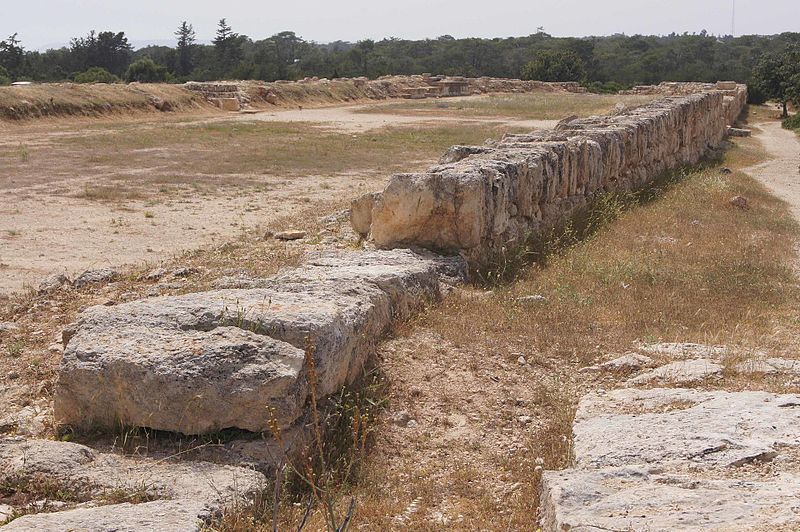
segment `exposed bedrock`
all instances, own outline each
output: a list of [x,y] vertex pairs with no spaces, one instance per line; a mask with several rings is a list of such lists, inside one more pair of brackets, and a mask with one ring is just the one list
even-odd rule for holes
[[65,332],[65,348],[54,400],[55,418],[61,424],[79,427],[131,425],[190,434],[207,433],[227,428],[265,431],[274,417],[283,429],[291,425],[301,414],[308,395],[305,358],[306,347],[313,346],[319,396],[330,394],[359,376],[370,352],[394,321],[408,317],[427,302],[439,297],[439,283],[443,278],[455,282],[464,275],[463,261],[404,250],[339,253],[317,256],[304,266],[265,280],[261,288],[204,292],[180,296],[152,298],[111,307],[96,306],[83,312]]
[[740,114],[746,100],[746,86],[738,86],[732,91],[712,90],[684,96],[668,97],[610,116],[565,120],[555,130],[523,135],[510,135],[494,145],[478,146],[455,146],[448,151],[438,165],[423,173],[393,175],[382,193],[364,196],[354,202],[352,222],[355,230],[371,238],[379,248],[419,246],[431,249],[461,252],[472,265],[480,266],[504,250],[562,221],[605,192],[630,190],[644,185],[671,169],[697,162],[724,139],[727,125]]

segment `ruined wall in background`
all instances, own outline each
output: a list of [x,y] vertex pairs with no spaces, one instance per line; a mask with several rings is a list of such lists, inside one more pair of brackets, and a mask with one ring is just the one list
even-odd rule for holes
[[[265,106],[344,102],[362,100],[380,100],[394,98],[419,98],[460,95],[474,95],[488,93],[565,92],[582,93],[586,90],[576,82],[547,82],[485,77],[477,78],[449,77],[425,75],[407,76],[385,76],[372,80],[365,78],[340,78],[332,79],[308,78],[298,81],[263,82],[259,81],[213,82],[189,82],[184,85],[186,89],[202,95],[209,101],[226,110],[236,110],[250,107],[257,108]],[[453,83],[460,86],[459,92],[443,94],[441,84]]]
[[565,219],[600,195],[612,191],[625,191],[640,187],[671,169],[697,162],[724,139],[727,127],[741,112],[746,102],[747,86],[724,83],[718,85],[672,84],[670,91],[686,91],[687,95],[666,97],[613,116],[593,117],[562,122],[555,130],[508,136],[495,145],[452,147],[438,164],[425,173],[394,175],[382,193],[363,196],[353,203],[351,220],[356,231],[371,238],[379,248],[418,247],[462,253],[473,266],[482,266],[492,257]]

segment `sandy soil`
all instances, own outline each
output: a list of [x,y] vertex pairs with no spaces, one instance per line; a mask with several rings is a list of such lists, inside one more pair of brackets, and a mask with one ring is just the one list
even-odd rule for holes
[[[452,116],[439,116],[381,113],[361,113],[359,110],[376,107],[375,103],[358,105],[288,110],[240,115],[240,119],[281,122],[312,122],[324,124],[329,127],[342,131],[361,132],[383,127],[396,126],[421,125],[434,123],[451,122],[485,124],[494,124],[534,129],[551,128],[557,124],[558,120],[519,120],[507,118],[493,118],[489,117],[471,118]],[[450,98],[450,102],[459,100],[462,98]]]
[[748,174],[762,182],[766,186],[776,195],[788,203],[796,219],[800,222],[800,140],[794,132],[784,129],[779,121],[770,121],[755,124],[762,131],[756,135],[769,155],[769,160],[761,164],[745,169]]
[[[104,126],[136,132],[177,124],[191,125],[211,122],[252,121],[316,123],[313,127],[355,133],[391,126],[421,127],[438,122],[468,122],[487,127],[501,123],[533,129],[552,125],[553,121],[518,121],[501,118],[464,119],[443,117],[420,117],[356,112],[364,105],[235,114],[222,117],[202,113],[186,115],[89,120],[48,120],[21,125],[0,125],[0,146],[14,155],[5,160],[5,172],[0,172],[0,288],[0,294],[20,290],[26,285],[36,286],[43,277],[56,272],[74,275],[89,268],[158,262],[161,258],[232,238],[244,230],[267,229],[271,222],[329,198],[351,198],[369,190],[379,190],[387,175],[381,168],[336,177],[308,175],[286,176],[226,174],[224,183],[256,181],[258,186],[215,186],[213,191],[195,192],[185,188],[152,202],[152,198],[105,201],[80,197],[87,186],[125,187],[129,182],[120,179],[120,168],[125,168],[125,161],[95,161],[92,157],[75,153],[75,146],[65,141],[87,135],[103,135]],[[130,164],[128,181],[172,171],[168,163],[174,152],[153,153],[146,168]],[[27,149],[35,153],[27,163]]]

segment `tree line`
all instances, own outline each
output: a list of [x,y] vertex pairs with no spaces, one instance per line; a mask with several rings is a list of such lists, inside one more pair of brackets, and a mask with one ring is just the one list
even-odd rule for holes
[[293,80],[314,76],[327,78],[429,73],[475,77],[484,76],[536,79],[547,81],[580,81],[596,91],[613,90],[639,84],[654,84],[663,81],[703,81],[732,80],[752,83],[759,62],[768,57],[776,57],[794,46],[800,46],[800,33],[787,33],[771,36],[714,36],[704,31],[698,34],[673,34],[664,36],[616,35],[606,37],[558,38],[541,31],[525,37],[485,39],[473,38],[458,39],[445,35],[434,39],[416,40],[389,38],[380,41],[364,40],[355,43],[340,41],[324,44],[304,40],[289,30],[258,41],[238,33],[222,18],[212,44],[198,44],[194,29],[188,21],[181,22],[175,33],[175,46],[151,46],[134,50],[124,33],[104,31],[73,39],[67,47],[43,52],[26,50],[16,34],[0,42],[0,82],[27,80],[44,82],[55,81],[201,81],[222,79]]

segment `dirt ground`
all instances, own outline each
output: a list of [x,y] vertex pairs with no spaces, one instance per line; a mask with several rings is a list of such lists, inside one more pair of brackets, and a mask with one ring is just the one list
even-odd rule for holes
[[[178,115],[141,118],[50,120],[19,125],[6,123],[0,126],[0,252],[0,293],[20,290],[55,272],[73,275],[92,268],[157,262],[176,253],[229,240],[245,230],[266,229],[273,220],[332,197],[349,198],[381,187],[387,176],[387,166],[369,161],[351,168],[325,172],[325,160],[319,166],[319,172],[246,168],[238,171],[230,155],[243,159],[253,152],[268,150],[287,124],[309,133],[353,135],[390,128],[414,131],[455,124],[481,133],[474,141],[502,134],[507,128],[528,129],[551,126],[553,121],[516,120],[505,117],[420,117],[359,112],[361,105],[231,115],[227,118],[211,115]],[[171,144],[169,131],[208,126],[227,135],[213,146],[204,146],[204,164],[198,164],[193,149],[197,147],[197,138]],[[447,145],[455,143],[454,138],[443,138],[405,162],[409,171],[432,164]],[[264,123],[276,129],[263,130],[263,144],[241,145],[235,127]],[[164,139],[164,144],[145,140],[152,135]],[[141,189],[144,182],[151,183],[150,190]],[[312,152],[304,157],[326,157]],[[363,139],[365,149],[372,139]]]

